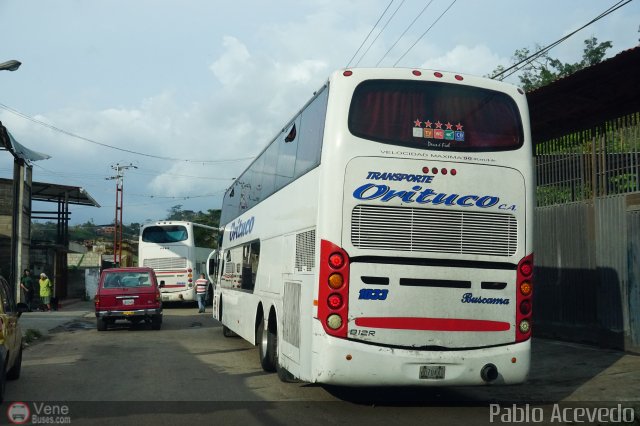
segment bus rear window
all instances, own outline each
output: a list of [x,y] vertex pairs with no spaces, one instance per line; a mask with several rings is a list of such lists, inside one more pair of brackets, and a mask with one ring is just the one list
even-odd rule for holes
[[174,226],[151,226],[144,229],[142,233],[142,242],[159,243],[172,243],[188,240],[188,234],[187,227],[176,225]]
[[512,150],[521,147],[523,142],[523,132],[520,113],[514,100],[504,93],[476,87],[435,82],[422,82],[398,80],[370,80],[362,83],[355,89],[350,107],[348,123],[350,132],[357,137],[385,143],[426,149],[460,151],[487,151]]

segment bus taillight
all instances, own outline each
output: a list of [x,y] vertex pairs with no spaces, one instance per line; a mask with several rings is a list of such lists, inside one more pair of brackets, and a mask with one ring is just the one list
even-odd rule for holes
[[328,301],[327,302],[330,308],[333,309],[339,309],[342,305],[342,298],[339,294],[335,293],[333,293],[328,297]]
[[321,240],[318,303],[318,317],[327,333],[333,336],[346,338],[347,334],[347,324],[348,302],[349,258],[346,252],[336,245],[326,240]]
[[533,280],[533,253],[522,259],[519,263],[517,269],[516,310],[516,342],[525,341],[531,337],[532,292],[533,288],[532,284]]
[[333,253],[329,256],[329,265],[335,269],[337,269],[341,268],[344,264],[344,258],[341,253],[337,252]]

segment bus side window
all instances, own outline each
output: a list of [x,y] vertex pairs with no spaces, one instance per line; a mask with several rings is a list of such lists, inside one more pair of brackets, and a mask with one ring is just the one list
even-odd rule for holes
[[255,241],[243,247],[242,271],[241,280],[241,286],[243,289],[253,291],[255,287],[257,270],[259,259],[260,245],[259,241]]

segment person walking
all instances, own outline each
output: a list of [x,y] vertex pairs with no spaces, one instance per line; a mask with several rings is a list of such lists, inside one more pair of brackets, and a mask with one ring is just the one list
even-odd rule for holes
[[196,289],[196,295],[198,303],[198,309],[199,307],[198,313],[205,313],[205,304],[206,294],[208,286],[208,281],[205,277],[205,273],[201,273],[199,278],[195,281]]
[[34,286],[33,277],[32,277],[29,269],[25,269],[22,276],[20,280],[20,287],[22,288],[24,295],[26,304],[27,304],[29,312],[33,311],[32,310],[32,304],[34,296],[35,290]]
[[40,297],[43,304],[46,304],[48,311],[51,311],[51,298],[53,285],[52,283],[45,273],[41,273],[39,282],[40,288]]

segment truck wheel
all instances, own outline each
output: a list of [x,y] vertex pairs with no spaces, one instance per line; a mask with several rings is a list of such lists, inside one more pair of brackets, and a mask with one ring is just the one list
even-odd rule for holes
[[100,331],[106,331],[107,329],[107,320],[103,318],[97,318],[97,330]]

